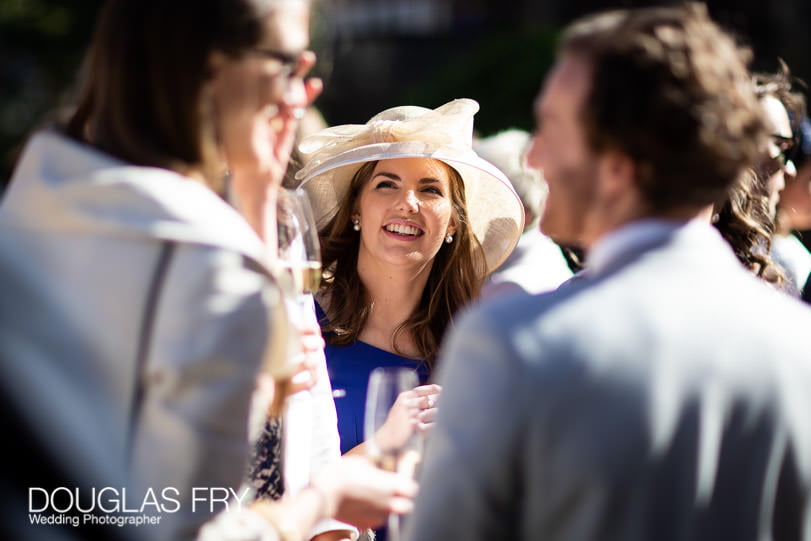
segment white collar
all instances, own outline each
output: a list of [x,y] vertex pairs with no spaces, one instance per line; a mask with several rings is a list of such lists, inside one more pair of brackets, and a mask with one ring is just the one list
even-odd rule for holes
[[586,263],[587,275],[596,275],[605,271],[628,254],[643,251],[655,245],[661,244],[666,238],[678,232],[679,236],[684,235],[706,237],[708,233],[713,233],[711,225],[700,219],[694,219],[686,222],[652,218],[648,218],[628,223],[606,234],[595,243],[589,252]]

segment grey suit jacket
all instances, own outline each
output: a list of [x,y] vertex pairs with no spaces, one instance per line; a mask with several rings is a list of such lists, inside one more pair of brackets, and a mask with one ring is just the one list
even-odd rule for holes
[[463,317],[441,355],[440,383],[444,386],[437,425],[428,443],[415,510],[408,525],[408,539],[658,540],[811,540],[811,311],[797,301],[762,284],[742,268],[721,238],[709,228],[693,225],[676,230],[626,252],[595,276],[573,281],[557,291],[536,297],[524,296],[482,306]]

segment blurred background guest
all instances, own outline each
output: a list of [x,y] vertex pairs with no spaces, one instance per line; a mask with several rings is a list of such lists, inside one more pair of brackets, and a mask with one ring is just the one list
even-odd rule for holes
[[771,130],[771,135],[763,155],[737,179],[730,189],[726,199],[717,205],[711,221],[730,244],[743,265],[763,280],[795,296],[800,296],[796,278],[787,273],[784,250],[786,245],[776,246],[777,212],[782,193],[786,185],[794,180],[797,171],[791,159],[801,118],[805,116],[805,105],[802,96],[792,91],[792,79],[787,65],[780,60],[780,68],[775,73],[757,73],[751,78],[756,94],[763,108]]
[[520,198],[524,207],[525,225],[519,242],[503,264],[486,279],[481,292],[482,298],[522,291],[533,294],[555,289],[573,274],[560,247],[540,231],[539,225],[548,189],[540,171],[529,167],[525,158],[532,140],[528,131],[510,129],[488,137],[474,140],[474,150],[486,160],[494,164],[506,174]]
[[769,192],[765,184],[754,167],[745,169],[728,190],[723,202],[714,204],[708,215],[713,225],[727,242],[743,266],[763,281],[779,289],[783,289],[786,285],[783,268],[773,260],[772,250],[774,235],[774,222],[769,209]]
[[785,187],[781,193],[778,209],[776,224],[777,228],[772,251],[774,258],[781,264],[794,291],[802,294],[808,285],[808,280],[811,275],[811,253],[798,237],[799,231],[811,229],[811,119],[804,117],[797,128],[794,149],[791,156],[797,171],[794,175],[786,178]]

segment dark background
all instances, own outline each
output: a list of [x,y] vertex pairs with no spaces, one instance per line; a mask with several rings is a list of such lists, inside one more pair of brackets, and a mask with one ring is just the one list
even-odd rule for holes
[[[472,97],[482,104],[475,125],[480,134],[487,135],[509,127],[532,129],[531,104],[552,58],[555,40],[560,29],[575,17],[597,9],[661,4],[669,2],[576,0],[320,0],[313,25],[313,46],[319,56],[318,74],[325,79],[326,89],[317,104],[329,124],[360,123],[387,107],[405,104],[435,107],[456,97]],[[4,185],[11,172],[15,157],[30,130],[46,121],[56,108],[70,103],[72,86],[103,0],[0,0],[0,186]],[[708,7],[716,19],[756,51],[755,70],[776,70],[778,57],[782,57],[796,75],[811,82],[811,2],[805,0],[709,0]]]

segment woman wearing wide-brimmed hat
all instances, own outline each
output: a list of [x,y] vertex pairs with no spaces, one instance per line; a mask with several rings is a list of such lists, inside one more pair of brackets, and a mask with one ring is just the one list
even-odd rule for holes
[[[346,125],[329,128],[304,139],[299,148],[306,165],[296,176],[310,196],[321,234],[324,276],[317,298],[327,346],[326,355],[336,397],[342,452],[350,451],[363,441],[363,412],[368,374],[377,366],[405,366],[417,370],[423,382],[429,378],[440,341],[454,314],[478,295],[483,278],[505,260],[520,236],[524,221],[522,204],[504,174],[472,151],[473,115],[479,110],[476,101],[460,98],[433,110],[410,106],[395,107],[377,114],[364,125]],[[417,387],[412,397],[423,408],[418,420],[424,425],[432,420],[439,388],[433,384]]]

